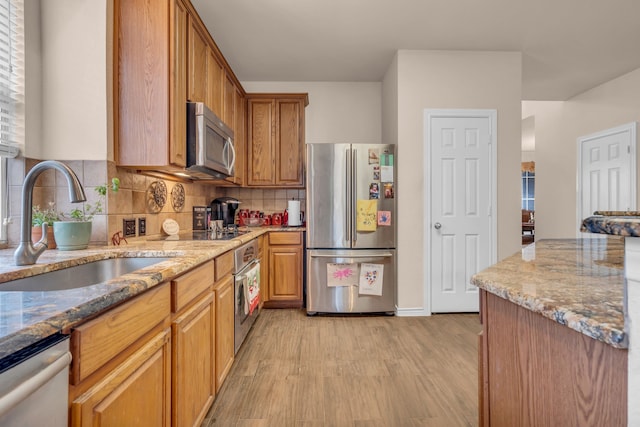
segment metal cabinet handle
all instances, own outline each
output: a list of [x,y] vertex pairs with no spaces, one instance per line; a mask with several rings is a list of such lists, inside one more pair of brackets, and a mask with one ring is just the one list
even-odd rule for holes
[[434,228],[436,229],[440,229],[442,227],[441,223],[437,222],[434,224]]

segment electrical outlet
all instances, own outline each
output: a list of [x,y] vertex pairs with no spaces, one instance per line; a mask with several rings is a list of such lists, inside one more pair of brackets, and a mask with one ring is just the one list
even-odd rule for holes
[[146,218],[138,218],[138,228],[139,236],[143,236],[146,235]]
[[136,223],[135,219],[123,219],[123,229],[124,237],[135,237],[136,235]]

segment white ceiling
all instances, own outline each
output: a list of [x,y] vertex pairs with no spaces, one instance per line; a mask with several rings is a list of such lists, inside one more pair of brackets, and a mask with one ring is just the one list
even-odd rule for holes
[[247,81],[381,81],[396,51],[400,49],[521,51],[523,55],[523,100],[563,100],[640,67],[640,0],[299,0],[191,0],[239,80]]

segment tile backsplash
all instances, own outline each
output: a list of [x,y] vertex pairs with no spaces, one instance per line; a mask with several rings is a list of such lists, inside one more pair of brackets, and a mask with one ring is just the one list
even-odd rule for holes
[[261,211],[268,215],[277,212],[282,213],[287,207],[287,201],[293,199],[301,201],[302,210],[304,210],[306,195],[305,189],[264,189],[242,188],[228,188],[224,190],[226,196],[233,197],[241,201],[240,209],[245,209]]
[[[178,207],[180,199],[176,182],[140,174],[134,171],[116,167],[114,162],[106,161],[62,161],[73,169],[84,187],[88,202],[93,203],[99,199],[95,187],[109,183],[114,176],[120,178],[120,188],[118,192],[109,192],[103,214],[96,215],[93,220],[92,235],[91,240],[92,244],[111,244],[111,237],[119,231],[123,231],[123,219],[135,219],[137,233],[138,218],[146,218],[146,236],[163,235],[161,227],[164,220],[170,218],[177,221],[182,231],[192,230],[192,206],[206,206],[217,197],[225,196],[234,197],[241,201],[240,208],[262,211],[268,214],[286,210],[288,200],[297,199],[304,206],[306,195],[305,189],[265,189],[227,188],[201,183],[181,183],[184,190],[184,200],[182,208]],[[8,161],[9,207],[8,215],[11,219],[7,231],[9,246],[16,246],[20,240],[20,226],[22,187],[25,175],[39,160],[19,157]],[[67,182],[61,174],[54,170],[45,170],[37,179],[33,194],[33,206],[38,205],[43,209],[53,204],[57,211],[67,213],[76,206],[69,202]],[[160,209],[155,203],[150,188],[158,181],[162,182],[166,188],[165,204]]]

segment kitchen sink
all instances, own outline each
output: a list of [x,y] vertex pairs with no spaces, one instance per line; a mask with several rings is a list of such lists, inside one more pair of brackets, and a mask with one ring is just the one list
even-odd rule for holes
[[101,260],[87,263],[16,280],[0,283],[0,291],[17,291],[28,292],[59,291],[80,288],[103,282],[140,269],[171,259],[164,257],[131,257],[129,258],[117,258]]

